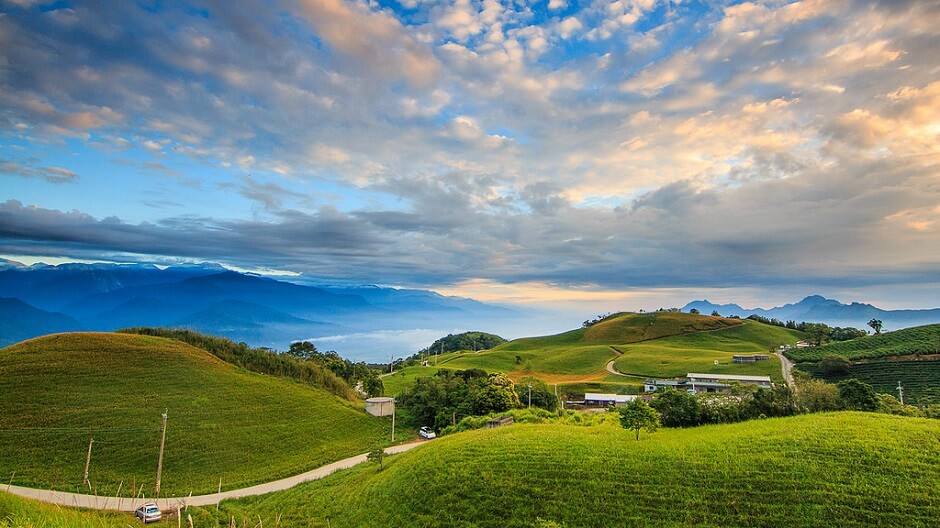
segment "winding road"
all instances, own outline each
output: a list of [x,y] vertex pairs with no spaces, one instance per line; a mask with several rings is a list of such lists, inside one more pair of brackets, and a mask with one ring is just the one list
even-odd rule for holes
[[[111,510],[131,512],[138,506],[146,502],[154,502],[164,511],[173,510],[180,506],[203,506],[216,504],[223,500],[263,494],[287,489],[305,482],[323,478],[337,471],[350,468],[367,461],[367,452],[359,455],[338,461],[295,476],[254,486],[205,495],[177,497],[149,498],[110,497],[45,490],[8,485],[0,485],[0,489],[16,495],[57,505],[100,510]],[[410,450],[424,443],[423,440],[386,448],[386,454],[395,454]]]

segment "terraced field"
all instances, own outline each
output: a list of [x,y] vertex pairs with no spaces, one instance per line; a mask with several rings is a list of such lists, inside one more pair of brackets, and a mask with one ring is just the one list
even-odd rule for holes
[[[113,495],[120,486],[123,496],[143,490],[145,496],[153,491],[158,456],[162,413],[168,411],[162,490],[164,496],[216,491],[220,479],[225,490],[293,475],[388,443],[389,421],[370,416],[358,405],[304,384],[237,368],[202,350],[171,339],[129,334],[87,333],[54,335],[32,340],[0,350],[0,471],[4,482],[33,487],[89,492],[83,485],[83,471],[90,438],[94,439],[89,476],[93,492]],[[400,440],[413,433],[402,430],[396,435]]]
[[877,360],[853,362],[849,372],[841,375],[826,374],[816,363],[799,363],[796,367],[815,376],[833,384],[851,377],[872,385],[877,392],[891,394],[898,398],[897,386],[900,381],[903,387],[905,403],[919,405],[940,404],[940,357],[934,357],[917,360]]
[[802,349],[793,349],[787,352],[787,356],[795,362],[817,362],[829,355],[837,355],[845,357],[851,360],[874,359],[898,356],[911,356],[940,354],[940,324],[933,324],[893,331],[842,342],[829,343],[821,346]]

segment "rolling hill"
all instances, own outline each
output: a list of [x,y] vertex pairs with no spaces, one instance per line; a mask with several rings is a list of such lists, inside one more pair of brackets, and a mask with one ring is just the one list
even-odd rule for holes
[[[834,383],[851,378],[858,379],[873,386],[877,392],[898,396],[897,385],[902,385],[906,403],[931,404],[940,403],[940,324],[935,324],[904,329],[860,338],[848,341],[831,343],[816,347],[789,350],[786,355],[796,362],[796,367],[816,377]],[[817,363],[829,355],[841,356],[851,360],[851,368],[846,372],[829,372]]]
[[[632,433],[614,426],[518,425],[449,436],[376,464],[364,465],[282,492],[225,502],[218,507],[188,509],[196,526],[401,527],[498,527],[591,528],[601,526],[802,527],[935,526],[940,510],[935,493],[940,481],[940,421],[852,412],[841,412],[684,429],[665,429],[634,442]],[[106,513],[60,510],[0,493],[0,524],[5,517],[14,526],[125,527],[130,517]]]
[[940,482],[940,421],[858,413],[835,413],[686,429],[662,430],[635,442],[629,432],[612,426],[519,425],[450,436],[385,461],[383,468],[365,466],[278,494],[224,503],[219,513],[205,509],[195,515],[199,525],[225,525],[233,517],[239,525],[272,525],[368,527],[372,526],[577,527],[620,526],[843,526],[933,526],[940,514],[935,492]]
[[[637,391],[645,377],[678,377],[690,372],[769,375],[776,380],[782,380],[779,361],[774,356],[767,361],[746,365],[731,364],[733,354],[766,353],[769,348],[784,344],[794,344],[803,336],[800,332],[747,320],[663,311],[647,313],[621,313],[612,315],[590,326],[555,335],[517,339],[483,352],[462,352],[430,358],[430,367],[408,367],[403,373],[385,378],[389,393],[393,394],[405,386],[405,381],[421,374],[430,375],[438,368],[464,369],[477,368],[492,372],[505,372],[514,380],[529,376],[560,385],[559,389],[573,394],[588,391]],[[609,372],[606,367],[612,360],[620,375]]]
[[288,476],[382,445],[389,439],[388,421],[367,415],[361,407],[319,389],[287,379],[252,373],[223,361],[208,352],[173,339],[133,334],[80,333],[43,336],[0,350],[0,473],[13,484],[76,491],[82,488],[84,462],[90,439],[94,439],[89,479],[99,494],[112,493],[123,483],[124,494],[142,488],[146,494],[152,493],[161,431],[161,415],[166,409],[168,418],[163,476],[163,496],[215,491],[221,478],[223,487],[229,489]]

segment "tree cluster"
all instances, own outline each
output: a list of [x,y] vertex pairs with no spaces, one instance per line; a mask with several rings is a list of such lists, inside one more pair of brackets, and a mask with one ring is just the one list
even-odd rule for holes
[[428,353],[432,354],[462,351],[469,350],[475,351],[488,350],[506,342],[507,340],[497,335],[475,331],[473,332],[466,332],[459,334],[450,334],[435,341],[427,348],[418,353],[419,355]]
[[521,406],[520,399],[515,386],[510,379],[500,374],[489,374],[479,369],[471,369],[460,371],[441,369],[434,376],[418,378],[412,387],[398,396],[397,401],[408,410],[414,421],[414,426],[431,426],[437,431],[467,416],[476,416],[507,411]]
[[599,315],[591,319],[585,320],[582,324],[582,328],[586,328],[590,327],[607,319],[614,314],[607,312],[609,313]]
[[798,407],[793,391],[787,386],[770,389],[760,388],[754,391],[736,395],[694,395],[684,391],[668,390],[655,397],[650,404],[660,415],[661,424],[666,427],[689,427],[712,423],[732,423],[756,418],[792,415],[798,413]]
[[929,406],[923,409],[910,405],[904,405],[891,395],[876,393],[872,386],[856,379],[848,379],[835,384],[830,384],[818,379],[807,378],[798,380],[799,392],[794,392],[789,386],[782,386],[771,389],[760,388],[755,390],[731,395],[703,394],[696,395],[670,389],[658,394],[649,405],[658,412],[661,425],[668,427],[688,427],[716,423],[732,423],[757,418],[787,416],[796,414],[850,410],[887,413],[911,416],[940,417],[940,405]]
[[384,386],[378,372],[363,362],[354,363],[342,357],[335,351],[320,352],[311,341],[298,341],[291,344],[286,354],[303,361],[320,365],[332,372],[352,386],[360,384],[363,392],[369,397],[381,396],[384,392]]

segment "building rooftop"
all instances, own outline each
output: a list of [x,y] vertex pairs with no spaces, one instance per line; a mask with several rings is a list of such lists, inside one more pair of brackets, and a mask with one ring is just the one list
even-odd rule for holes
[[690,373],[686,375],[689,380],[698,379],[723,380],[728,381],[760,382],[771,383],[771,378],[768,376],[734,375],[720,374],[710,374]]

